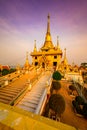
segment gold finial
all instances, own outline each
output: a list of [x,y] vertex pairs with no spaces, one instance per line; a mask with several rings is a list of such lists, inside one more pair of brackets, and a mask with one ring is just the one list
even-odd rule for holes
[[36,44],[36,40],[34,40],[35,44],[34,42],[34,51],[37,51]]
[[30,64],[29,66],[28,56],[28,52],[26,52],[26,58],[25,65],[24,66],[26,70],[29,69]]
[[49,13],[47,17],[48,17],[47,29],[47,33],[51,34],[50,33],[50,16]]
[[66,48],[63,50],[65,51],[64,54],[64,58],[66,58]]
[[73,68],[75,64],[73,60],[72,64]]
[[60,37],[58,35],[57,38],[57,48],[59,44],[58,38]]
[[50,19],[50,16],[48,12],[48,19]]
[[26,53],[26,60],[28,60],[28,50]]
[[59,43],[59,39],[58,41],[59,37],[58,35],[57,37],[57,49],[60,49]]

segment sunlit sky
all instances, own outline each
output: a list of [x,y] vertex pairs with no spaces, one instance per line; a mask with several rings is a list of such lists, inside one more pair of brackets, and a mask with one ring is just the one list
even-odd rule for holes
[[[0,64],[16,65],[18,64],[22,65],[25,63],[26,55],[27,50],[29,53],[29,55],[32,50],[33,52],[34,44],[34,40],[36,40],[37,49],[41,48],[45,40],[45,37],[47,29],[47,18],[48,12],[50,15],[50,29],[53,42],[55,46],[57,42],[57,36],[59,36],[59,43],[62,50],[64,53],[64,48],[68,49],[67,50],[66,53],[69,64],[72,64],[73,62],[78,65],[83,62],[87,62],[87,0],[0,0]],[[32,59],[30,55],[29,56],[29,61],[31,64],[32,60]]]

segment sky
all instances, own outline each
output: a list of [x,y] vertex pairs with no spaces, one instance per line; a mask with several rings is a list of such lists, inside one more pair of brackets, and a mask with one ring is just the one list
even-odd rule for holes
[[0,0],[0,64],[7,65],[5,64],[12,65],[16,65],[18,64],[23,65],[25,62],[26,56],[26,52],[30,53],[29,54],[29,62],[31,65],[32,61],[32,56],[31,58],[30,54],[33,50],[34,46],[34,41],[36,40],[37,51],[41,48],[44,43],[47,29],[47,20],[48,12],[50,15],[50,30],[53,44],[56,45],[57,41],[57,36],[59,36],[59,41],[60,47],[64,53],[64,48],[66,48],[66,53],[69,65],[70,64],[74,63],[78,65],[79,65],[83,62],[87,62],[87,0]]

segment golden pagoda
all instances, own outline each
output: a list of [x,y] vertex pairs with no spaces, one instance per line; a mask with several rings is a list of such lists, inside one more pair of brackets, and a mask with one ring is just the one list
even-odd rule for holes
[[66,55],[66,48],[64,49],[65,53],[64,51],[64,58],[63,63],[66,67],[68,65],[68,61]]
[[57,69],[64,71],[69,71],[69,67],[70,69],[68,62],[66,55],[66,47],[64,50],[64,56],[63,60],[59,66],[59,68]]
[[58,37],[57,38],[57,43],[56,48],[54,45],[52,41],[50,30],[50,15],[48,15],[47,24],[47,30],[45,38],[45,41],[43,45],[38,52],[38,50],[37,50],[36,46],[36,42],[35,40],[34,49],[32,53],[31,51],[32,61],[32,65],[35,66],[40,66],[44,68],[48,67],[57,66],[61,63],[62,53],[62,51],[59,46]]
[[24,70],[29,70],[30,66],[28,59],[28,52],[26,52],[26,60],[24,66]]

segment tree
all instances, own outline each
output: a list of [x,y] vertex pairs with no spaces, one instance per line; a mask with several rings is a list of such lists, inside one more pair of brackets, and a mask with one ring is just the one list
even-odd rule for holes
[[83,116],[87,117],[87,103],[85,106],[85,102],[84,99],[80,96],[76,96],[75,100],[72,101],[72,103],[74,107],[74,108],[78,114],[85,115]]
[[9,70],[5,69],[4,70],[3,68],[2,73],[3,76],[8,74],[9,72]]
[[87,68],[87,63],[85,62],[80,64],[82,65],[81,66],[85,68]]
[[78,114],[82,114],[82,110],[80,106],[76,100],[73,100],[72,102],[74,109]]
[[16,69],[12,68],[9,70],[9,73],[12,73],[16,71]]
[[87,104],[86,102],[83,106],[82,112],[83,110],[83,115],[87,120]]
[[45,108],[43,115],[46,117],[48,117],[49,109],[49,102],[47,102]]
[[70,85],[69,88],[69,89],[73,91],[76,90],[75,86],[74,85]]
[[60,115],[64,112],[65,108],[65,101],[63,97],[64,96],[62,96],[59,94],[55,94],[51,95],[51,96],[49,100],[49,108],[53,110],[57,115]]
[[62,76],[59,71],[55,71],[52,76],[53,79],[56,80],[61,80]]
[[85,103],[84,99],[80,96],[76,96],[75,100],[78,104],[79,105],[83,105]]
[[58,81],[53,80],[51,86],[50,93],[52,94],[55,89],[56,93],[58,92],[58,91],[61,87],[61,83]]
[[70,94],[73,94],[73,91],[77,91],[75,86],[72,84],[68,86],[70,87],[69,88]]

